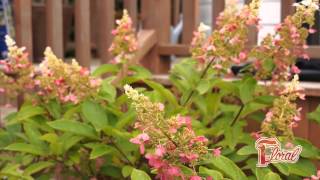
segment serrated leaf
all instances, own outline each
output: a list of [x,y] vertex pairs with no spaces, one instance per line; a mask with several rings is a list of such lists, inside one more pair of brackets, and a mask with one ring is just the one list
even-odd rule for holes
[[86,124],[75,121],[67,120],[55,120],[57,121],[48,122],[48,125],[53,128],[61,131],[73,133],[73,134],[88,137],[94,139],[98,139],[97,132],[90,126]]
[[101,106],[101,105],[92,101],[85,101],[82,105],[82,112],[85,118],[94,126],[97,131],[99,131],[108,125],[108,118],[106,112]]

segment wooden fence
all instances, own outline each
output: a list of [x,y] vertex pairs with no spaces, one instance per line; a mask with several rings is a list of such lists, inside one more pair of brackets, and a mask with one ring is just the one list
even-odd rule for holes
[[[64,57],[65,47],[66,30],[69,28],[67,17],[74,15],[75,32],[75,54],[76,58],[82,66],[90,67],[92,59],[91,48],[96,47],[102,63],[107,63],[111,58],[107,50],[111,43],[112,39],[111,31],[114,27],[115,13],[115,0],[75,0],[74,6],[69,4],[65,1],[61,0],[46,0],[44,5],[45,9],[43,12],[45,16],[34,16],[36,11],[40,11],[38,6],[33,5],[32,0],[13,0],[14,8],[14,16],[16,32],[16,38],[18,45],[25,46],[33,58],[34,42],[40,41],[44,41],[46,45],[51,46],[58,57]],[[151,70],[156,74],[167,73],[170,67],[170,55],[183,56],[189,56],[189,44],[192,38],[193,32],[199,23],[199,0],[123,0],[124,6],[128,11],[136,27],[139,27],[138,38],[140,48],[135,58]],[[306,113],[314,110],[320,101],[319,84],[315,83],[309,87],[307,101],[299,102],[304,109],[303,115],[304,119],[296,133],[298,135],[309,139],[320,148],[320,142],[318,139],[320,127],[306,120]],[[178,44],[174,44],[170,43],[171,26],[177,24],[180,20],[182,16],[183,28],[181,38]],[[224,0],[212,0],[212,18],[213,30],[215,27],[215,19],[225,6]],[[281,0],[281,13],[282,19],[287,15],[295,12],[292,5],[295,0]],[[312,45],[307,50],[311,58],[320,58],[320,45]],[[257,43],[257,33],[253,30],[250,34],[250,44],[253,45]],[[45,18],[45,24],[32,24],[40,18]],[[41,26],[45,27],[46,32],[40,32],[36,29]],[[37,37],[44,33],[42,39]],[[245,0],[246,4],[251,0]]]

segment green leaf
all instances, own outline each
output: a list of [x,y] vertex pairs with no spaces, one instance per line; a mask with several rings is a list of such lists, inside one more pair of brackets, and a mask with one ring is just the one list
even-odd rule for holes
[[46,147],[45,143],[39,138],[42,136],[38,129],[32,124],[30,123],[25,123],[23,124],[25,132],[25,133],[27,136],[30,143],[36,146],[40,146],[40,147],[44,148]]
[[315,111],[312,112],[308,114],[308,118],[314,121],[319,124],[320,124],[320,106],[318,106]]
[[29,153],[31,154],[43,156],[46,154],[44,150],[37,146],[31,144],[21,143],[13,143],[15,144],[11,144],[3,149],[5,149],[5,150],[21,152]]
[[281,180],[281,178],[278,174],[271,172],[269,172],[269,173],[265,175],[263,180]]
[[107,145],[103,144],[96,144],[92,146],[92,150],[90,154],[90,159],[95,159],[101,156],[111,153],[113,150],[113,148]]
[[301,159],[301,158],[295,163],[287,164],[287,165],[289,169],[290,174],[298,175],[301,176],[305,177],[309,177],[314,174],[316,173],[316,168],[315,166],[310,160],[306,159]]
[[141,66],[133,65],[135,66],[131,66],[130,65],[129,70],[136,72],[135,75],[134,73],[135,78],[142,79],[147,79],[151,77],[152,75],[152,73],[148,70],[145,68]]
[[49,142],[50,150],[51,153],[57,155],[59,155],[63,153],[62,146],[62,142],[57,139],[59,139],[57,134],[53,133],[48,133],[44,135],[40,138],[43,140]]
[[62,109],[60,103],[56,100],[52,100],[50,101],[46,104],[45,105],[46,108],[50,114],[54,119],[58,119],[61,118],[62,113]]
[[75,121],[67,120],[55,120],[57,121],[48,122],[48,125],[53,128],[59,130],[66,132],[70,132],[77,135],[88,137],[94,139],[99,139],[97,135],[97,132],[90,126],[86,124]]
[[145,83],[152,88],[157,91],[164,97],[166,98],[168,102],[170,102],[176,109],[179,106],[175,96],[167,89],[160,84],[152,81],[146,80],[144,80]]
[[24,105],[26,106],[22,106],[22,107],[18,112],[15,117],[8,122],[7,125],[17,123],[19,122],[35,116],[38,115],[40,115],[44,113],[44,109],[40,107],[36,106],[28,105]]
[[101,89],[100,94],[101,97],[106,100],[112,103],[115,101],[116,96],[117,92],[116,93],[116,88],[111,84],[112,78],[107,79],[103,80]]
[[246,155],[257,154],[257,151],[254,146],[249,145],[245,145],[247,146],[244,146],[237,151],[237,154],[240,155]]
[[272,165],[276,167],[281,173],[287,176],[289,176],[289,169],[287,165],[283,163],[273,163]]
[[207,92],[210,88],[210,84],[209,80],[204,79],[200,80],[200,81],[198,85],[196,88],[196,90],[200,93],[198,94],[202,95]]
[[134,109],[130,109],[129,111],[124,114],[120,117],[118,122],[117,122],[115,127],[119,129],[121,129],[127,125],[131,123],[135,120],[136,116],[136,113]]
[[47,161],[43,161],[35,163],[34,163],[26,168],[24,171],[24,175],[31,175],[45,169],[54,165],[54,163]]
[[212,177],[214,180],[221,180],[223,179],[223,175],[218,171],[206,168],[207,167],[200,166],[199,168],[199,172],[201,175],[208,176]]
[[128,178],[126,177],[130,176],[131,172],[132,174],[133,168],[132,166],[127,166],[127,165],[123,167],[121,172],[122,172],[123,177]]
[[248,77],[244,79],[243,78],[243,82],[242,80],[241,83],[239,87],[239,94],[241,101],[245,104],[253,99],[253,97],[257,83],[257,81],[252,77]]
[[141,170],[135,169],[133,169],[131,175],[131,180],[151,180],[151,179],[148,174]]
[[217,157],[213,157],[213,158],[209,160],[210,163],[214,165],[214,167],[218,169],[226,175],[226,176],[231,178],[232,179],[243,180],[247,180],[247,178],[243,171],[232,161],[226,157],[222,155],[221,155]]
[[[264,178],[269,172],[273,172],[267,167],[256,167],[255,165],[254,169],[255,167],[255,174],[257,178],[257,180],[264,180]],[[256,161],[254,162],[257,162],[257,158]]]
[[294,144],[299,145],[301,145],[303,147],[302,151],[300,155],[302,157],[316,159],[320,159],[320,152],[317,147],[313,146],[310,142],[304,139],[300,138],[295,138],[294,143]]
[[66,152],[67,151],[72,147],[77,144],[77,143],[83,139],[83,137],[73,135],[70,133],[71,134],[66,133],[61,137],[59,139],[60,142],[61,140],[63,149]]
[[97,131],[99,131],[108,125],[108,118],[106,114],[106,112],[101,106],[101,105],[92,101],[85,101],[82,105],[82,112],[85,118],[94,126]]
[[98,76],[102,75],[106,73],[111,73],[109,72],[113,73],[118,72],[119,68],[118,65],[114,64],[104,64],[100,66],[91,74],[94,76]]

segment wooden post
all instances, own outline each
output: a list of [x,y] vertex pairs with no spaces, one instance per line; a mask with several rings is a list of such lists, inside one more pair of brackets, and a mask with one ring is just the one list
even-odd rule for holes
[[225,8],[225,0],[212,0],[212,29],[214,30],[216,27],[216,20],[219,15]]
[[293,3],[297,2],[294,0],[281,0],[281,20],[282,22],[285,18],[287,16],[294,13],[295,9],[293,5],[292,7]]
[[18,45],[20,46],[24,46],[27,48],[27,52],[29,53],[30,60],[34,59],[33,58],[33,53],[32,32],[32,1],[30,0],[14,0],[14,13],[16,40]]
[[63,49],[63,7],[62,0],[46,0],[46,45],[51,47],[53,51],[59,58],[63,58],[64,54]]
[[172,0],[172,24],[174,26],[178,24],[180,20],[180,10],[181,0]]
[[188,1],[183,1],[183,28],[182,39],[182,43],[187,44],[189,44],[191,41],[193,36],[193,32],[195,31],[199,24],[199,0],[190,0]]
[[137,28],[138,9],[137,9],[138,7],[137,0],[124,0],[124,8],[127,9],[130,16],[133,22],[133,27]]
[[75,0],[75,27],[76,47],[76,57],[79,64],[85,67],[90,68],[91,55],[90,36],[90,1],[86,0]]
[[170,7],[171,3],[170,0],[141,0],[142,5],[143,25],[143,29],[154,29],[156,32],[158,43],[155,47],[153,47],[149,53],[145,57],[141,62],[145,66],[150,69],[153,73],[158,74],[163,73],[167,73],[170,67],[169,57],[160,57],[158,51],[158,44],[168,43],[170,40],[170,30],[171,18]]
[[108,63],[108,62],[111,58],[111,56],[108,50],[112,42],[113,37],[111,34],[111,32],[114,27],[115,4],[114,0],[97,0],[98,9],[99,26],[96,28],[99,28],[99,37],[98,42],[99,54],[101,59],[101,63]]

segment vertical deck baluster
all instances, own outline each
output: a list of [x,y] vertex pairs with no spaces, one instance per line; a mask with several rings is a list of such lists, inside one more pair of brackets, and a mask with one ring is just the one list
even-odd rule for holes
[[187,44],[188,44],[191,42],[193,35],[194,30],[196,30],[196,29],[199,24],[199,0],[191,0],[187,1],[183,1],[182,10],[183,8],[183,28],[182,39],[182,43]]
[[64,53],[63,52],[63,4],[62,0],[46,0],[46,45],[51,47],[54,52],[59,58],[63,58]]
[[224,10],[225,6],[225,0],[212,0],[212,29],[214,30],[216,27],[216,20],[220,13]]
[[86,0],[75,0],[75,27],[76,47],[76,58],[80,65],[81,65],[88,68],[90,67],[91,56],[90,35],[90,1]]
[[98,42],[99,54],[101,59],[101,63],[108,63],[108,62],[111,58],[111,56],[108,50],[112,42],[113,37],[111,34],[112,29],[114,28],[115,8],[115,4],[114,0],[97,0],[98,9],[97,7],[98,12],[99,26],[96,28],[99,28],[99,37]]
[[32,0],[14,0],[14,15],[16,35],[16,40],[18,45],[21,46],[25,46],[29,54],[30,59],[32,60],[33,56],[33,52],[32,33]]
[[[169,43],[170,39],[170,31],[171,17],[170,8],[171,4],[170,0],[142,0],[142,5],[143,27],[145,29],[152,29],[156,30],[157,39],[159,44],[165,43]],[[151,50],[145,57],[141,62],[144,66],[148,68],[154,73],[158,74],[163,73],[167,73],[170,67],[169,57],[159,57],[157,45],[151,49]]]
[[138,4],[137,0],[124,0],[124,8],[127,9],[130,16],[133,22],[133,27],[137,28],[138,12],[138,6],[137,2]]

